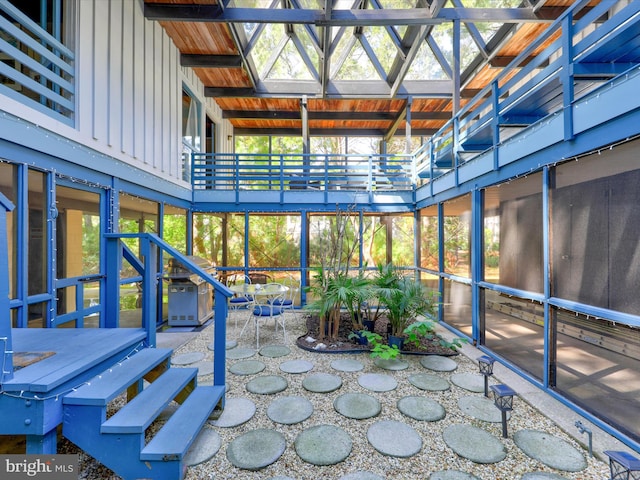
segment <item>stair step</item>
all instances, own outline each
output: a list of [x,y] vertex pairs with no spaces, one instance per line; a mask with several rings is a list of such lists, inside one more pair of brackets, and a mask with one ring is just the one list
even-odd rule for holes
[[141,461],[170,461],[182,459],[212,412],[224,394],[225,386],[200,386],[195,389],[181,406],[172,416],[142,451],[140,457]]
[[101,433],[143,433],[152,422],[175,397],[183,389],[197,376],[198,369],[193,368],[171,368],[154,381],[110,418],[101,425]]
[[66,395],[63,399],[63,403],[67,405],[86,405],[105,406],[127,388],[158,365],[164,361],[168,361],[172,353],[172,349],[147,348],[131,356],[104,372],[76,390]]

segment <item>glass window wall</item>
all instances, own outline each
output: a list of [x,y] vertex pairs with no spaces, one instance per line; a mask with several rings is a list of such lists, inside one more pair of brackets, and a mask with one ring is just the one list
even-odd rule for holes
[[468,194],[444,203],[444,257],[445,272],[454,275],[470,278],[471,276],[470,264],[471,224],[471,196]]

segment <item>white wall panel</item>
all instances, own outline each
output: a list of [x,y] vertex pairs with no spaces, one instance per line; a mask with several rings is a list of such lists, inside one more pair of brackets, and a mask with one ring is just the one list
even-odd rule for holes
[[[29,108],[17,101],[3,98],[3,110],[53,134],[62,140],[61,144],[80,144],[90,150],[76,149],[72,155],[64,156],[66,160],[110,173],[111,169],[105,158],[112,157],[114,171],[121,171],[122,162],[139,168],[127,180],[144,184],[149,174],[186,186],[182,179],[181,159],[182,143],[181,99],[183,81],[187,84],[203,107],[201,117],[204,132],[204,114],[208,114],[216,123],[218,151],[230,152],[233,146],[225,139],[233,132],[230,123],[222,118],[221,112],[213,99],[204,97],[204,86],[192,70],[180,67],[180,54],[159,23],[144,19],[142,0],[76,0],[76,12],[76,127],[64,124],[47,115]],[[26,141],[25,146],[50,152],[34,138],[32,146]]]

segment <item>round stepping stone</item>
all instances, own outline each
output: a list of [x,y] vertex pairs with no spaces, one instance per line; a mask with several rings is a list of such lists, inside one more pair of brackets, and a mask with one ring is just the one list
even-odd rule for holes
[[262,347],[259,351],[259,355],[271,358],[283,357],[291,353],[290,348],[285,345],[270,345]]
[[386,359],[376,358],[373,363],[380,368],[393,371],[397,371],[406,369],[409,367],[409,363],[403,360],[397,359]]
[[[238,347],[238,342],[235,340],[227,340],[225,346],[227,351],[228,350]],[[207,347],[209,350],[214,351],[215,347],[214,343],[210,343]]]
[[375,423],[368,428],[367,433],[367,438],[370,444],[380,453],[387,456],[406,458],[416,454],[422,449],[422,439],[418,433],[411,427],[401,422],[395,421],[387,420]]
[[280,398],[271,403],[267,410],[267,416],[273,421],[277,423],[288,425],[299,423],[310,417],[313,412],[313,407],[312,403],[303,397],[295,396]]
[[201,361],[197,363],[191,365],[191,367],[199,369],[198,370],[198,376],[203,376],[213,374],[214,367],[213,365],[213,361],[211,360],[207,360],[209,361]]
[[546,432],[534,430],[521,430],[516,432],[513,438],[517,446],[528,456],[552,468],[563,471],[576,472],[583,470],[587,467],[587,463],[583,455],[574,447],[567,442]]
[[226,359],[243,359],[252,357],[255,353],[255,349],[245,348],[235,348],[226,352]]
[[302,386],[307,390],[316,393],[328,393],[336,390],[340,388],[342,384],[342,380],[340,376],[324,373],[316,373],[305,378],[302,382]]
[[366,471],[361,471],[357,472],[350,473],[339,478],[339,480],[385,480],[385,478],[370,472]]
[[436,355],[428,355],[421,358],[420,362],[423,367],[434,371],[447,372],[454,371],[457,367],[457,363],[453,360],[447,357]]
[[280,365],[280,370],[286,373],[295,374],[305,373],[313,369],[313,363],[305,360],[292,360],[284,362]]
[[251,431],[239,436],[228,445],[226,453],[227,457],[231,464],[241,469],[252,470],[258,470],[264,468],[277,461],[284,452],[286,447],[285,437],[281,433],[268,429],[260,429]]
[[285,390],[288,386],[288,382],[284,377],[276,375],[264,375],[256,378],[247,383],[246,387],[249,392],[257,394],[274,394]]
[[435,375],[423,373],[419,373],[417,374],[413,374],[408,377],[408,381],[413,385],[418,388],[422,390],[431,391],[446,391],[450,389],[450,383],[446,379],[439,377]]
[[521,478],[521,480],[566,480],[566,478],[562,476],[558,475],[554,473],[542,472],[530,472],[524,474]]
[[384,392],[394,390],[397,386],[397,382],[394,378],[389,375],[383,374],[364,374],[359,377],[358,380],[359,385],[369,390],[377,392]]
[[245,423],[252,418],[256,411],[256,406],[250,399],[244,398],[228,398],[225,402],[225,408],[216,420],[209,420],[209,424],[216,427],[227,428],[235,427]]
[[205,354],[202,352],[191,352],[177,355],[171,358],[171,363],[176,366],[183,365],[189,365],[200,361],[205,358]]
[[445,442],[455,453],[476,463],[485,464],[490,464],[499,462],[505,458],[507,454],[506,449],[500,441],[486,431],[474,426],[459,424],[449,425],[444,431],[442,435]]
[[259,373],[263,371],[267,367],[263,362],[256,360],[244,360],[246,361],[241,361],[234,364],[229,367],[229,372],[230,372],[236,375],[251,375]]
[[[497,423],[501,423],[502,419],[501,411],[497,408],[492,400],[484,396],[480,397],[466,396],[458,399],[458,406],[463,413],[473,418],[487,422]],[[510,418],[510,412],[507,412],[507,418]]]
[[458,373],[450,376],[451,382],[455,385],[466,390],[477,393],[484,393],[484,377],[480,375],[476,374],[468,373]]
[[364,419],[377,416],[381,410],[381,404],[376,398],[370,395],[362,393],[347,393],[337,397],[333,404],[335,410],[342,415],[348,418],[357,419]]
[[210,428],[203,428],[190,448],[184,458],[184,463],[188,466],[194,466],[204,462],[212,458],[219,450],[221,446],[221,438],[219,434]]
[[445,417],[446,413],[444,407],[437,402],[428,398],[417,396],[408,396],[400,399],[397,403],[397,407],[401,413],[413,419],[421,421],[428,421],[432,422],[440,420]]
[[356,360],[350,359],[342,359],[331,362],[331,367],[336,370],[346,372],[355,372],[360,371],[364,369],[364,365],[360,362]]
[[429,480],[480,480],[479,478],[469,473],[456,470],[446,470],[432,473],[429,477]]
[[339,427],[331,425],[318,425],[305,430],[298,435],[294,443],[296,452],[300,457],[303,460],[314,465],[324,466],[337,464],[347,458],[352,449],[352,443],[351,439],[347,433]]

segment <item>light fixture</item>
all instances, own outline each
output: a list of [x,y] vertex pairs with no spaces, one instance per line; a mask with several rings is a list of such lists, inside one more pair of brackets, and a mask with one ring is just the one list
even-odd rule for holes
[[497,408],[501,411],[502,417],[502,433],[504,438],[508,438],[507,429],[507,412],[513,410],[513,398],[516,394],[516,392],[508,386],[503,384],[493,385],[490,387],[494,396],[494,402]]
[[479,366],[480,372],[484,377],[484,393],[485,397],[488,397],[488,377],[493,375],[493,365],[495,361],[494,359],[486,355],[483,355],[477,359]]

